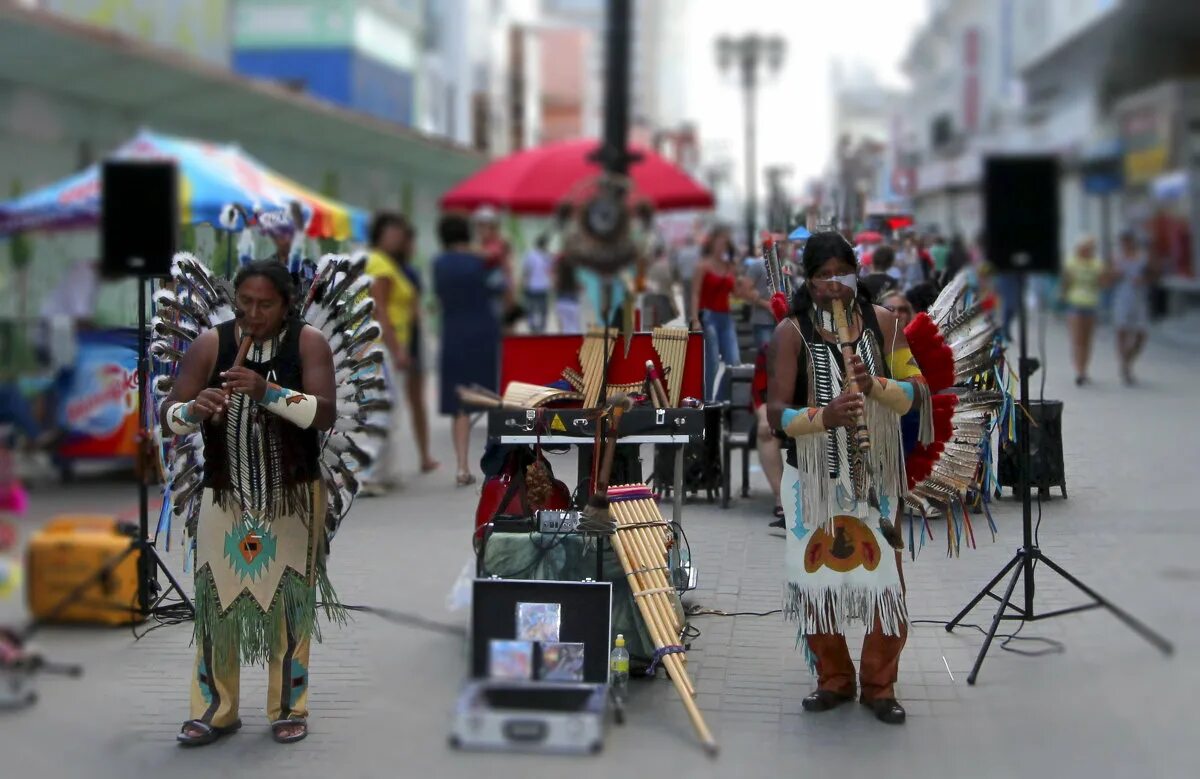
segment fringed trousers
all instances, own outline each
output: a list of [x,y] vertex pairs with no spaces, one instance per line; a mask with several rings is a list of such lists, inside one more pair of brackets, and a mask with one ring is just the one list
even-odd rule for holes
[[[240,666],[236,650],[228,659],[216,661],[211,641],[206,639],[199,643],[192,679],[190,701],[191,717],[217,727],[228,727],[239,719]],[[272,649],[268,662],[268,690],[265,711],[270,722],[285,719],[302,719],[308,717],[308,674],[311,639],[307,637],[297,639],[281,618],[281,642]]]

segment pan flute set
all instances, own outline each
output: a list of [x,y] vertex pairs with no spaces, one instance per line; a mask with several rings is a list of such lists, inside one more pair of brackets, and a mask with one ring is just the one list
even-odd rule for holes
[[[654,408],[676,407],[680,405],[689,338],[689,331],[685,328],[658,327],[652,331],[652,342],[661,370],[655,367],[652,361],[647,361],[647,376],[643,381],[608,385],[608,396],[636,392],[645,387]],[[604,368],[620,338],[618,330],[594,328],[585,334],[579,353],[580,371],[570,367],[563,371],[563,378],[582,395],[584,408],[593,408],[602,405],[601,390],[604,385]],[[654,376],[665,377],[665,396],[661,397],[653,388]]]
[[635,602],[656,648],[654,662],[665,667],[702,744],[711,755],[716,753],[717,745],[695,700],[696,689],[688,673],[681,637],[685,623],[683,607],[676,588],[669,579],[669,549],[674,540],[669,523],[663,518],[651,491],[644,483],[610,487],[607,492],[610,515],[615,522],[611,542],[632,591]]
[[[646,360],[646,371],[642,381],[605,383],[605,369],[622,338],[618,329],[593,328],[584,335],[578,354],[578,367],[572,365],[562,369],[561,378],[570,386],[569,390],[510,380],[502,395],[477,386],[458,387],[458,394],[465,403],[481,408],[534,409],[549,406],[564,408],[600,408],[611,398],[618,395],[645,394],[649,404],[656,408],[679,408],[681,403],[690,332],[685,328],[658,327],[651,334],[653,351],[658,360]],[[608,397],[600,398],[605,389]]]

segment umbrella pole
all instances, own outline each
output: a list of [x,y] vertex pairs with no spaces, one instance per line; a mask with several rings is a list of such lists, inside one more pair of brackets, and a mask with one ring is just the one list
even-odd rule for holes
[[226,273],[227,280],[231,280],[233,276],[233,231],[227,231]]

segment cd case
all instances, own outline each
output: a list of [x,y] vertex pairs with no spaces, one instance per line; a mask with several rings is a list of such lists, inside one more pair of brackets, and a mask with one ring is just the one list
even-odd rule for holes
[[541,659],[539,675],[539,680],[552,681],[581,682],[584,678],[585,645],[581,643],[567,643],[545,643],[541,645]]
[[517,603],[517,617],[516,638],[523,641],[546,643],[558,642],[560,638],[561,610],[561,605],[557,603]]
[[533,678],[534,656],[534,646],[532,642],[492,639],[489,646],[489,678],[497,680],[529,680]]

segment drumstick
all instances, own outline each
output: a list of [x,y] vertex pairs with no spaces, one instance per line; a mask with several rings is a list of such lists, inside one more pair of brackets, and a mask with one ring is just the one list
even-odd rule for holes
[[650,383],[651,393],[654,398],[655,405],[661,408],[665,408],[669,406],[669,400],[666,391],[663,386],[660,376],[652,360],[647,360],[645,364]]

